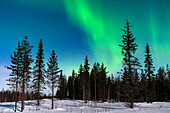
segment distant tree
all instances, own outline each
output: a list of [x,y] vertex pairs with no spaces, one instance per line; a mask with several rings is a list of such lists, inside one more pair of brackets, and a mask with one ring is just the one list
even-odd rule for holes
[[[9,76],[10,76],[10,78],[6,80],[9,81],[9,84],[6,84],[10,86],[10,88],[15,88],[15,107],[14,111],[16,112],[17,108],[17,103],[18,99],[17,99],[18,97],[17,96],[18,88],[19,78],[21,75],[21,69],[20,71],[21,65],[21,49],[20,42],[18,42],[18,48],[17,46],[15,53],[14,51],[14,55],[11,55],[11,63],[13,63],[9,66],[5,66],[6,68],[12,71]],[[2,99],[1,100],[2,102]]]
[[157,84],[156,82],[157,86],[156,84],[156,89],[157,93],[156,91],[157,99],[159,99],[159,101],[166,101],[167,99],[166,91],[165,80],[166,73],[164,67],[159,67],[158,72],[156,76],[157,76],[157,80],[156,78],[157,82],[156,80]]
[[79,99],[82,99],[83,101],[84,89],[84,80],[83,82],[84,78],[84,72],[83,74],[84,68],[82,64],[80,64],[79,71],[78,72],[78,76],[80,84],[79,88],[81,89],[79,89],[80,91]]
[[90,84],[91,88],[90,86],[91,92],[91,98],[95,100],[95,104],[96,104],[97,94],[97,77],[95,76],[97,76],[99,72],[98,73],[97,63],[94,63],[93,67],[91,71],[90,80]]
[[24,39],[21,43],[21,72],[22,74],[20,78],[22,90],[22,94],[21,101],[22,101],[21,108],[21,113],[24,109],[24,105],[25,95],[25,87],[28,86],[29,82],[30,82],[31,74],[31,68],[32,70],[31,66],[30,66],[33,61],[31,53],[31,51],[33,47],[33,46],[30,45],[27,39],[28,39],[26,35]]
[[67,83],[65,75],[63,75],[62,71],[62,69],[59,77],[58,85],[57,96],[61,99],[59,100],[66,98],[67,92]]
[[141,101],[146,101],[147,87],[146,75],[145,74],[143,69],[142,68],[141,72],[140,76],[141,74],[140,85],[140,90],[141,98],[140,96]]
[[106,66],[105,68],[103,62],[100,68],[99,77],[99,83],[98,81],[99,85],[99,90],[98,88],[99,94],[99,100],[101,101],[105,101],[106,93],[106,74],[109,72],[106,72]]
[[153,61],[152,57],[148,43],[146,44],[145,53],[145,62],[144,60],[145,66],[145,74],[147,78],[146,77],[147,81],[147,88],[146,99],[147,103],[152,103],[154,99],[155,90],[154,89],[154,85],[152,83],[152,77],[154,76],[154,72],[155,68],[153,65]]
[[73,99],[73,80],[72,76],[69,76],[68,79],[68,83],[67,87],[68,91],[68,98]]
[[33,75],[34,73],[33,81],[33,85],[32,87],[34,88],[37,95],[37,105],[41,104],[39,102],[41,90],[42,92],[44,88],[45,90],[45,70],[44,66],[45,68],[44,59],[43,46],[42,39],[40,39],[38,50],[35,63],[34,70]]
[[168,100],[170,100],[170,71],[168,63],[166,66],[166,74],[168,78]]
[[73,86],[72,84],[73,90],[73,101],[75,98],[75,86],[74,83],[75,85],[74,81],[75,83],[75,78],[76,74],[73,68],[72,75],[72,82]]
[[124,58],[123,59],[123,67],[127,69],[126,72],[127,70],[127,78],[126,83],[128,87],[128,92],[127,90],[126,95],[128,95],[128,100],[127,100],[129,103],[129,107],[132,108],[133,108],[134,100],[134,91],[135,93],[134,84],[134,71],[136,67],[137,69],[140,65],[140,63],[139,63],[137,58],[135,57],[135,53],[137,49],[137,45],[138,46],[135,42],[135,39],[137,38],[134,38],[130,29],[130,27],[132,27],[128,21],[127,20],[126,25],[123,30],[124,32],[123,36],[121,37],[123,38],[122,41],[123,44],[122,45],[118,45],[122,48],[122,51],[121,52]]
[[58,86],[57,84],[59,76],[59,72],[60,74],[61,70],[59,70],[57,59],[57,57],[54,50],[53,49],[51,56],[52,57],[49,57],[47,65],[48,66],[47,73],[47,77],[46,75],[47,81],[47,85],[48,83],[49,88],[51,88],[52,92],[52,110],[54,107],[53,101],[54,95],[54,88]]

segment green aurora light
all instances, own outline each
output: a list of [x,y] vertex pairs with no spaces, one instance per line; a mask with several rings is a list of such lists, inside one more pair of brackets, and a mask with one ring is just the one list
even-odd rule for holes
[[88,43],[90,49],[94,55],[96,61],[100,62],[104,62],[110,72],[114,72],[118,71],[121,67],[121,63],[122,59],[120,49],[117,45],[121,43],[121,36],[123,32],[120,30],[125,24],[125,20],[129,19],[134,26],[132,31],[134,35],[139,46],[137,53],[137,57],[139,57],[141,63],[143,63],[144,55],[144,49],[147,42],[151,45],[151,49],[153,56],[154,61],[154,65],[158,66],[164,65],[170,62],[170,58],[168,57],[170,54],[170,13],[168,12],[170,9],[169,7],[167,7],[170,2],[165,2],[165,4],[161,5],[159,0],[150,0],[149,2],[144,0],[48,0],[50,1],[44,0],[27,0],[23,2],[23,0],[16,0],[20,3],[29,5],[33,7],[44,8],[45,10],[56,11],[66,11],[66,14],[68,14],[68,19],[76,26],[86,33],[86,34],[83,38],[84,41]]

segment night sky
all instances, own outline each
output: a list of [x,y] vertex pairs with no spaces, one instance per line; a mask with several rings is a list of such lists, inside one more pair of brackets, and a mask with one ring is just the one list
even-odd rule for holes
[[35,47],[32,49],[33,58],[35,58],[39,41],[42,38],[44,46],[45,63],[52,52],[53,48],[58,56],[59,67],[64,70],[64,72],[67,76],[71,74],[72,69],[78,70],[79,65],[84,62],[85,55],[88,55],[91,68],[95,61],[104,63],[107,68],[107,71],[114,74],[121,69],[122,64],[121,63],[122,60],[120,47],[117,45],[121,44],[123,31],[121,31],[125,24],[127,19],[133,24],[132,32],[138,45],[138,49],[136,54],[143,66],[144,59],[144,55],[146,43],[150,44],[155,67],[164,66],[170,62],[170,0],[0,0],[0,75],[1,80],[0,85],[0,89],[7,87],[5,80],[9,77],[9,71],[3,66],[10,65],[10,56],[15,50],[18,41],[22,41],[27,34],[30,44]]

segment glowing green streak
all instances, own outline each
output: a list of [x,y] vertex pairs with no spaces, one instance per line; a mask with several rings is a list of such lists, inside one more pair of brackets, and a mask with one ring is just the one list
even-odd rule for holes
[[153,41],[154,46],[158,45],[157,44],[157,34],[156,34],[158,31],[158,24],[153,17],[153,15],[151,15],[151,30]]
[[119,43],[118,40],[121,40],[121,34],[120,28],[118,23],[120,22],[116,20],[117,19],[111,20],[113,18],[109,15],[105,15],[105,13],[102,13],[101,5],[100,0],[96,0],[95,5],[93,4],[89,4],[91,3],[90,0],[65,0],[65,6],[66,10],[71,18],[72,22],[80,27],[84,30],[85,30],[88,35],[90,35],[90,37],[86,37],[86,40],[88,40],[89,46],[90,48],[93,52],[96,58],[100,62],[104,62],[105,65],[109,67],[110,72],[118,71],[120,69],[121,65],[121,61],[122,59],[120,53],[120,49],[118,46]]

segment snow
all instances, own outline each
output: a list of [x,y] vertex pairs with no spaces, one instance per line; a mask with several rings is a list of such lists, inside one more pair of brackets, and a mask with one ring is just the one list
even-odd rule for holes
[[[96,107],[94,102],[90,101],[87,103],[85,103],[81,100],[62,100],[54,99],[54,108],[52,111],[51,106],[51,100],[49,99],[44,99],[40,101],[41,105],[40,106],[36,106],[36,100],[32,101],[25,101],[25,108],[23,113],[64,113],[170,113],[170,102],[155,102],[151,104],[150,104],[143,102],[135,103],[135,105],[134,109],[132,109],[125,107],[123,102],[110,102],[98,103],[97,102]],[[14,102],[7,102],[3,103],[0,103],[0,113],[9,113],[14,112]],[[20,112],[21,106],[21,102],[18,102],[17,111],[18,112]]]

